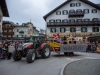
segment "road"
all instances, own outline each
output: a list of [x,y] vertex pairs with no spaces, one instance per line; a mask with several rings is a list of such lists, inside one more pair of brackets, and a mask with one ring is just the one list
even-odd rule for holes
[[45,59],[40,58],[40,57],[36,59],[33,63],[29,64],[27,63],[25,58],[24,58],[20,61],[18,61],[16,62],[11,59],[12,60],[0,60],[0,75],[59,75],[62,68],[64,66],[69,63],[73,61],[84,59],[100,59],[100,54],[94,53],[86,53],[82,52],[84,53],[75,53],[75,56],[72,57],[66,56],[63,54],[59,55],[55,53],[52,53],[50,57],[51,58]]

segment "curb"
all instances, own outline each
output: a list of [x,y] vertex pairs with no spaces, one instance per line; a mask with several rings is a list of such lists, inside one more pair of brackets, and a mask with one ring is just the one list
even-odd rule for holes
[[63,68],[61,70],[60,75],[64,75],[65,68],[68,67],[66,66],[74,62],[79,61],[81,60],[76,60],[74,61],[73,61],[63,66]]
[[60,75],[64,75],[64,70],[66,66],[65,64],[61,70]]

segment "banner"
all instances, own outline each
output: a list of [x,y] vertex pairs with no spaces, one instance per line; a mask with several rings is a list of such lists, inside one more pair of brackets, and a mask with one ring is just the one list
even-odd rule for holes
[[61,52],[86,52],[86,44],[70,44],[72,45],[65,44],[61,44],[60,49]]

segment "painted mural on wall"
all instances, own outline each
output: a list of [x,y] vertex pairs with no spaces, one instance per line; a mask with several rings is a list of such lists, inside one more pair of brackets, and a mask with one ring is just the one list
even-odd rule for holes
[[33,36],[33,25],[32,24],[28,24],[28,34],[29,38],[31,36]]

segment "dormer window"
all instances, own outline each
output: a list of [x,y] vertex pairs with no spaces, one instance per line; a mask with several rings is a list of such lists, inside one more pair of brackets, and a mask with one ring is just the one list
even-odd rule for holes
[[61,15],[61,11],[57,11],[56,14],[57,15]]
[[70,6],[70,7],[74,7],[75,5],[75,3],[71,3]]
[[97,9],[92,9],[92,13],[97,13]]

